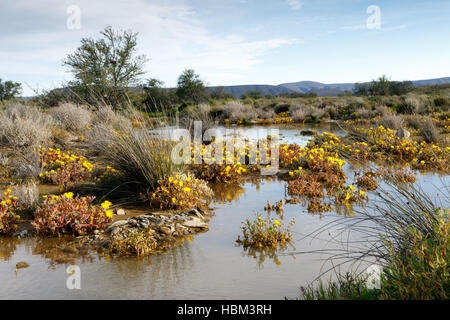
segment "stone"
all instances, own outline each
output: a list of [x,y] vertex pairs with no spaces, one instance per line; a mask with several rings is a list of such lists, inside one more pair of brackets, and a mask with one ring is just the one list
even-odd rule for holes
[[161,232],[167,235],[172,235],[173,232],[172,232],[171,228],[170,228],[166,226],[162,226],[159,228],[160,232]]
[[410,132],[407,130],[403,128],[400,129],[395,132],[397,137],[402,138],[409,139],[410,135]]
[[29,266],[30,265],[26,262],[25,262],[21,261],[23,262],[18,262],[15,267],[16,267],[16,269],[28,268]]
[[199,218],[202,219],[203,219],[203,215],[195,209],[191,209],[193,210],[190,210],[185,214],[189,216],[194,216]]
[[149,227],[149,224],[147,220],[147,222],[143,221],[142,220],[139,224],[140,229],[141,228],[145,228],[144,229]]
[[123,216],[121,215],[126,215],[126,213],[124,209],[117,209],[116,211],[116,215]]
[[117,221],[111,224],[105,231],[107,233],[109,233],[114,229],[118,227],[120,227],[128,224],[128,221],[126,220],[121,220]]
[[129,218],[128,223],[131,227],[137,227],[138,225],[138,221],[137,221],[134,219],[130,219]]
[[193,228],[207,228],[208,226],[209,225],[197,218],[192,218],[191,220],[183,222],[182,225],[186,227]]
[[111,232],[111,236],[113,236],[118,233],[121,229],[120,225],[119,227],[117,227],[113,228]]

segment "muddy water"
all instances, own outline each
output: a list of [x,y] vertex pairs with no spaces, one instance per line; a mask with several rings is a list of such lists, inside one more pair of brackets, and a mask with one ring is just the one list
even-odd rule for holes
[[[54,249],[65,239],[10,239],[0,238],[0,299],[280,299],[297,296],[300,285],[306,285],[317,277],[326,265],[323,260],[328,256],[311,253],[290,255],[291,252],[305,252],[327,248],[337,247],[324,234],[318,239],[304,238],[307,234],[332,220],[337,214],[324,216],[308,214],[302,205],[284,205],[283,220],[288,222],[295,217],[292,246],[277,255],[246,251],[235,244],[242,222],[247,218],[253,218],[256,212],[262,212],[268,199],[272,204],[285,197],[285,182],[272,178],[255,181],[248,181],[238,186],[216,187],[216,215],[211,222],[209,231],[182,242],[178,247],[170,250],[166,253],[141,259],[108,257],[98,252],[87,251],[76,256]],[[418,175],[419,182],[428,192],[449,185],[450,180],[433,175]],[[81,273],[81,290],[68,290],[66,284],[68,276],[65,269],[72,264],[79,265]],[[304,144],[306,138],[298,135],[298,130],[283,128],[282,133],[289,141]],[[15,264],[21,261],[27,262],[29,267],[15,271]]]

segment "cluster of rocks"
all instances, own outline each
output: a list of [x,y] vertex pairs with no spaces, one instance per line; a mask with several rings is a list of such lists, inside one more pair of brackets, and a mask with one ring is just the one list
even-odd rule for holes
[[124,240],[131,235],[145,232],[151,238],[155,240],[159,243],[166,242],[170,242],[179,237],[187,236],[208,230],[210,221],[213,214],[212,212],[206,212],[194,209],[180,213],[152,213],[131,217],[127,219],[118,220],[109,225],[105,230],[96,230],[93,235],[83,237],[84,243],[87,239],[92,244],[99,245],[103,247],[109,247],[112,241]]
[[205,212],[200,213],[198,210],[194,209],[189,211],[175,214],[159,213],[153,213],[132,217],[128,219],[116,221],[106,228],[105,233],[114,236],[125,229],[135,228],[136,229],[144,229],[152,234],[160,234],[174,237],[192,234],[208,229],[211,216],[212,215]]

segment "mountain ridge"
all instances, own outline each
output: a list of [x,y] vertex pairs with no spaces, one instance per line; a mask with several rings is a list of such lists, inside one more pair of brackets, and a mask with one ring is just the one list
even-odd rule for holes
[[[300,81],[296,82],[284,83],[276,85],[258,84],[242,85],[218,86],[208,87],[212,90],[218,88],[222,88],[224,92],[233,94],[235,97],[240,98],[246,93],[253,90],[261,91],[262,95],[270,94],[274,95],[282,93],[308,93],[313,92],[320,96],[335,96],[349,90],[353,90],[356,83],[333,83],[329,84],[313,81]],[[412,80],[413,86],[427,86],[445,84],[450,84],[450,77],[443,77],[441,78],[437,78],[421,80]]]

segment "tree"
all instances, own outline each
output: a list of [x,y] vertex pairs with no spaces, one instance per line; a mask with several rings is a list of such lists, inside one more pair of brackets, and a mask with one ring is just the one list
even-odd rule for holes
[[8,100],[14,98],[20,94],[22,90],[21,84],[16,82],[10,81],[8,81],[2,82],[2,79],[0,79],[0,101]]
[[167,109],[171,107],[176,101],[176,96],[173,95],[173,90],[170,90],[163,87],[164,84],[165,83],[157,79],[152,78],[147,80],[147,82],[142,86],[144,97],[144,103],[150,111],[162,111],[163,109]]
[[144,74],[143,68],[147,60],[146,55],[136,55],[137,45],[137,33],[130,31],[124,31],[116,32],[109,25],[100,33],[103,37],[95,40],[91,38],[83,38],[79,47],[63,61],[63,65],[69,68],[76,80],[70,84],[82,92],[87,99],[92,92],[98,98],[106,99],[108,103],[116,104],[118,96],[123,94],[124,89],[137,84],[140,76]]
[[210,89],[210,97],[213,99],[217,99],[217,100],[221,99],[225,100],[230,99],[235,99],[235,97],[232,93],[226,92],[224,87],[223,86],[220,86]]
[[411,81],[391,81],[384,75],[375,80],[369,83],[356,83],[353,91],[355,95],[374,95],[372,96],[381,95],[401,95],[406,93],[412,90],[413,84]]
[[207,100],[208,96],[206,88],[203,81],[200,78],[198,74],[196,74],[194,70],[190,69],[185,69],[179,77],[177,83],[177,89],[176,93],[180,100],[185,103],[191,103],[198,104]]
[[258,99],[262,97],[262,92],[259,90],[248,90],[242,97],[243,99],[248,98],[254,99]]

